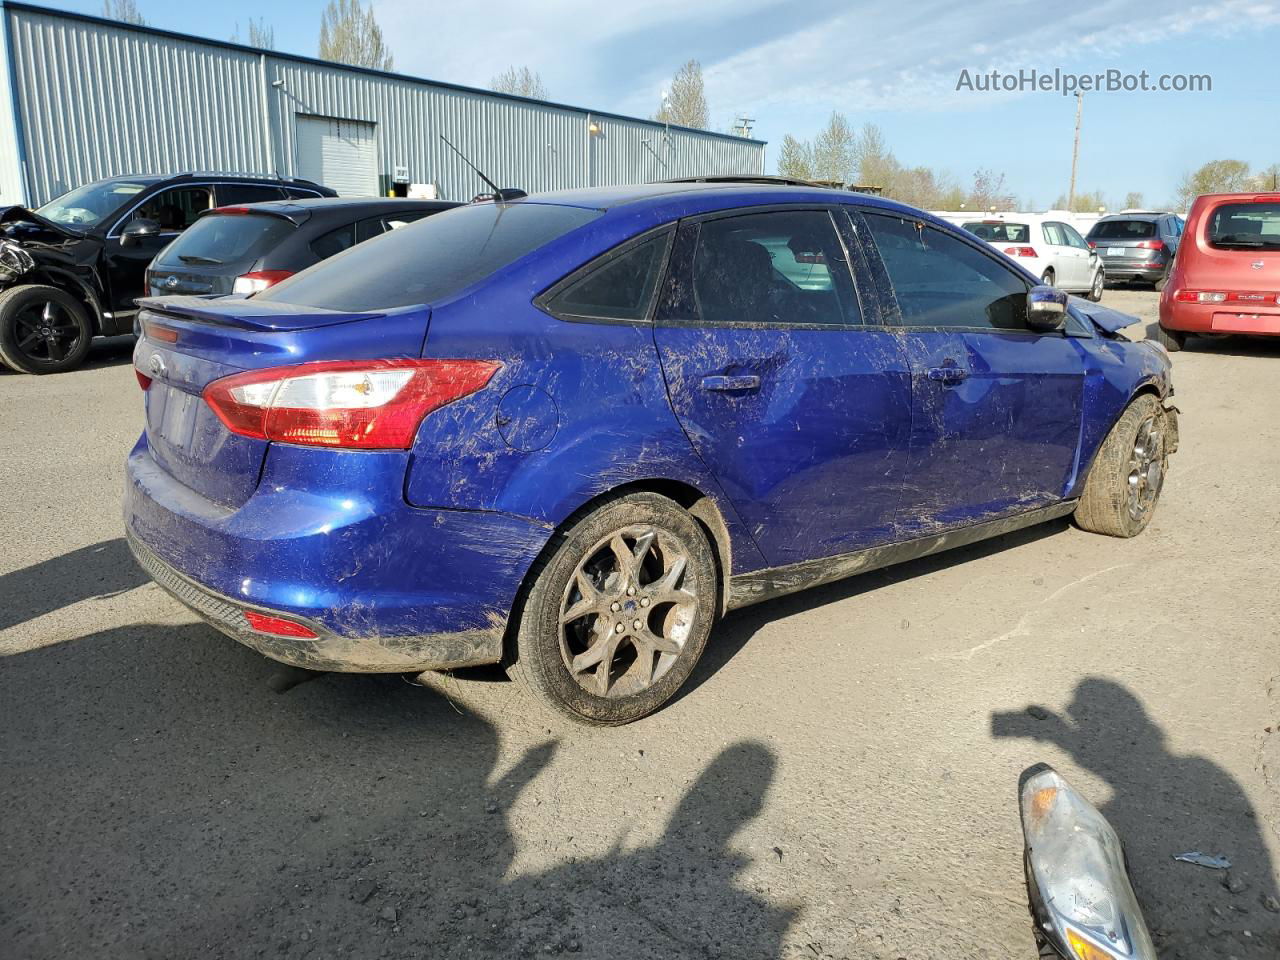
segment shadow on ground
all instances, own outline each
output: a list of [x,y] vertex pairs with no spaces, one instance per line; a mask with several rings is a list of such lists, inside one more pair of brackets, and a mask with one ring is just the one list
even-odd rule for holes
[[[65,373],[46,375],[56,377],[74,376],[79,371],[117,365],[130,362],[136,341],[130,333],[122,336],[106,338],[97,338],[92,342],[88,356],[81,366]],[[0,376],[28,376],[0,364]]]
[[[774,774],[774,757],[759,743],[730,745],[689,789],[656,845],[640,849],[585,856],[572,837],[586,832],[571,801],[528,807],[546,818],[554,870],[508,878],[515,851],[508,811],[554,757],[556,742],[544,742],[501,771],[497,730],[399,677],[327,676],[277,696],[266,689],[274,665],[203,626],[146,626],[107,631],[5,659],[0,674],[0,848],[0,938],[6,958],[339,957],[508,957],[566,953],[627,958],[687,956],[776,957],[793,915],[743,890],[736,879],[747,864],[730,851],[729,841],[759,810]],[[594,827],[621,836],[627,822]]]
[[113,596],[147,583],[149,579],[134,560],[124,538],[117,538],[81,548],[36,564],[0,575],[0,597],[5,598],[0,608],[0,631],[88,598]]
[[[992,732],[995,737],[1023,738],[1059,747],[1077,764],[1108,783],[1111,799],[1091,798],[1124,840],[1135,889],[1162,956],[1171,960],[1200,960],[1207,957],[1280,957],[1280,920],[1276,872],[1263,843],[1259,819],[1238,782],[1207,757],[1174,753],[1134,692],[1112,680],[1093,677],[1079,683],[1064,716],[1034,705],[1023,712],[993,715]],[[1175,854],[1194,851],[1227,857],[1233,865],[1228,873],[1173,860]]]

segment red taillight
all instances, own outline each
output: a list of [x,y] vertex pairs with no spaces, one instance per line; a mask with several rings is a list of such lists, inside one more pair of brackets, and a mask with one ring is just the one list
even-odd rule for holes
[[1249,305],[1270,304],[1280,304],[1280,293],[1268,291],[1200,291],[1183,289],[1175,292],[1174,299],[1179,302],[1202,303],[1237,303]]
[[1176,291],[1175,300],[1179,302],[1202,303],[1217,303],[1226,302],[1227,294],[1223,292],[1200,291],[1183,289]]
[[148,390],[152,382],[152,378],[144,374],[135,368],[134,372],[139,385],[143,391]]
[[256,632],[285,637],[309,639],[313,639],[318,636],[314,631],[302,624],[279,617],[262,614],[254,611],[244,611],[244,616],[250,627]]
[[1094,241],[1087,241],[1088,245],[1091,249],[1096,249],[1098,244]]
[[1144,249],[1159,250],[1164,249],[1164,245],[1162,241],[1158,240],[1145,240],[1137,243],[1136,247],[1140,249]]
[[408,449],[423,419],[431,412],[483,388],[502,364],[493,360],[427,358],[321,362],[273,368],[234,375],[210,383],[204,390],[204,399],[228,429],[240,435],[286,443],[356,449]]
[[1006,247],[1004,253],[1009,256],[1033,258],[1037,257],[1037,253],[1033,247],[1028,246]]
[[292,275],[294,271],[280,270],[261,270],[236,277],[233,286],[233,293],[253,294],[262,291]]

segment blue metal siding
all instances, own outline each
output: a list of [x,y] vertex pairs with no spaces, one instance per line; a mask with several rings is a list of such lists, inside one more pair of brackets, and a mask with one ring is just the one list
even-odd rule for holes
[[[307,114],[376,123],[380,174],[389,177],[395,166],[407,166],[412,182],[436,183],[443,197],[463,200],[487,188],[439,138],[444,134],[501,185],[534,191],[651,180],[684,175],[764,171],[764,143],[466,88],[169,33],[11,3],[3,11],[13,41],[7,75],[12,76],[18,115],[10,124],[0,103],[0,150],[20,132],[28,162],[27,197],[16,197],[0,156],[0,190],[7,201],[39,204],[83,182],[119,174],[205,170],[297,174],[296,115]],[[600,125],[599,136],[588,133],[593,120]]]

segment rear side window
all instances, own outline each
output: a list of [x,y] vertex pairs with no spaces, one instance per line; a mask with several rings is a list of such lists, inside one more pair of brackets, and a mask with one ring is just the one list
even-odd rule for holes
[[326,233],[311,242],[310,246],[313,252],[319,259],[323,260],[333,256],[355,245],[356,241],[356,224],[347,224]]
[[904,325],[918,327],[968,329],[1026,330],[1025,313],[1027,282],[987,254],[939,230],[897,217],[867,213],[866,219],[894,289]]
[[639,321],[646,318],[662,265],[670,234],[664,233],[642,242],[619,254],[608,254],[595,264],[589,266],[579,279],[571,279],[568,285],[547,300],[545,309],[557,316]]
[[1214,208],[1207,217],[1206,238],[1210,245],[1221,249],[1270,250],[1280,249],[1280,203],[1226,203]]
[[263,291],[256,298],[336,310],[367,311],[430,303],[451,296],[554,239],[601,216],[600,210],[545,204],[520,202],[511,204],[481,203],[454,208],[372,239]]
[[699,321],[709,324],[822,325],[847,325],[861,322],[853,284],[841,244],[827,211],[780,211],[708,220],[700,224],[692,265],[692,291]]
[[215,264],[256,260],[281,242],[297,228],[289,221],[278,217],[265,215],[229,215],[211,214],[201,218],[178,238],[165,254],[165,262],[183,261],[189,263],[201,262]]
[[280,189],[274,186],[239,184],[216,184],[215,191],[218,205],[246,204],[260,202],[280,200],[284,195]]
[[1042,227],[1045,241],[1052,245],[1064,246],[1067,245],[1066,238],[1057,222],[1045,222]]
[[1156,225],[1153,221],[1141,220],[1112,220],[1097,222],[1090,232],[1090,239],[1123,240],[1139,240],[1151,238],[1156,236]]

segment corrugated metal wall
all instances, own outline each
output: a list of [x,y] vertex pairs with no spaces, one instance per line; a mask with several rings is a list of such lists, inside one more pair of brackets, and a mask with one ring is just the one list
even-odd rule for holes
[[10,79],[11,74],[8,55],[8,32],[4,23],[0,23],[0,205],[23,202],[24,194],[19,156],[19,144],[17,118],[13,108],[13,91]]
[[[30,204],[39,204],[80,183],[116,174],[192,170],[221,170],[295,175],[297,168],[296,114],[304,114],[376,123],[380,174],[390,176],[396,166],[407,167],[411,181],[436,183],[446,198],[465,199],[487,188],[439,138],[443,133],[501,186],[516,186],[531,191],[651,180],[684,175],[764,171],[764,144],[578,110],[335,66],[20,6],[6,6],[5,13],[12,39],[11,63],[24,143]],[[592,119],[600,125],[599,136],[587,132]],[[0,188],[9,196],[0,164]]]

